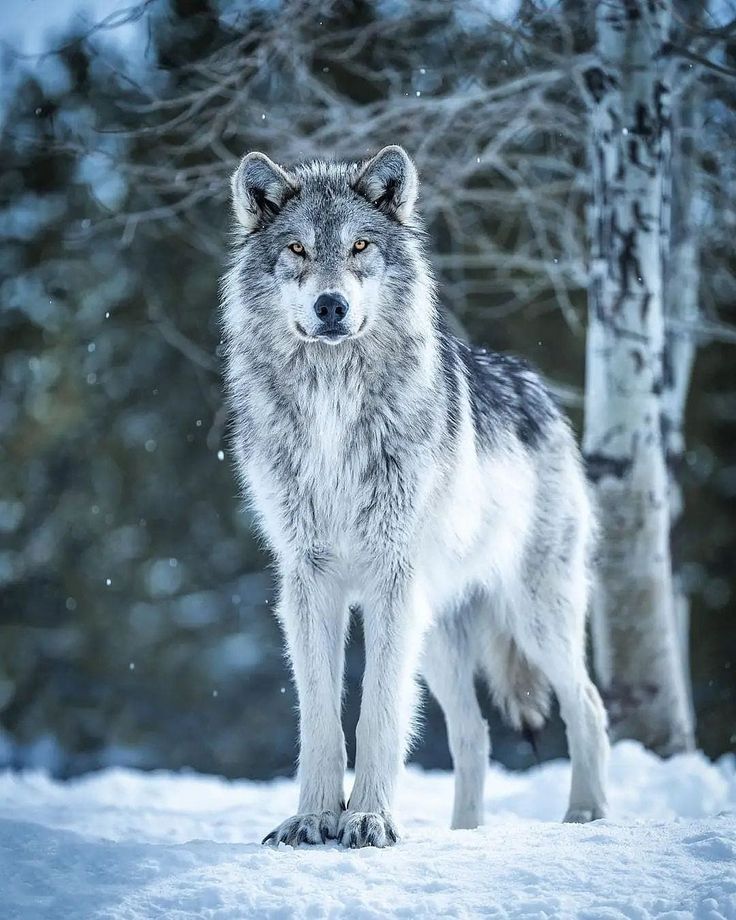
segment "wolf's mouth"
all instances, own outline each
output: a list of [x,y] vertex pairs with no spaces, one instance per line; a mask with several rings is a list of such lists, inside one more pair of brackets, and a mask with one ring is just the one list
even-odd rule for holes
[[352,332],[346,328],[342,323],[322,329],[310,334],[306,330],[299,322],[295,322],[295,328],[300,337],[307,341],[313,342],[322,341],[332,344],[336,344],[345,340],[355,338],[363,332],[367,323],[367,317],[364,317],[357,332]]
[[329,341],[337,341],[349,337],[351,333],[343,325],[340,325],[318,330],[315,335],[316,338],[325,339]]

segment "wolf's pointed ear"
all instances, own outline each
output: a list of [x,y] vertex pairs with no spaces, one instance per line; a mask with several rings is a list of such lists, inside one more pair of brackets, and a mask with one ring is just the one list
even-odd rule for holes
[[246,231],[251,232],[262,226],[281,209],[285,203],[298,189],[295,179],[265,155],[259,152],[252,152],[243,157],[231,180],[233,208],[237,219]]
[[356,191],[389,216],[404,224],[410,218],[415,204],[418,191],[418,180],[416,168],[402,147],[394,145],[385,147],[364,165],[354,185]]

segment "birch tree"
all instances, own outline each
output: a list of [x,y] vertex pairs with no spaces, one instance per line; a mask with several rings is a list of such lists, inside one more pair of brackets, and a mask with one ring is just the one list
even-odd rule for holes
[[586,370],[584,448],[599,507],[601,527],[597,581],[593,606],[594,653],[597,673],[607,698],[614,736],[637,738],[659,753],[671,753],[693,746],[693,728],[676,628],[670,547],[669,485],[662,425],[665,382],[665,311],[664,264],[669,245],[671,111],[670,107],[670,75],[665,54],[671,11],[668,0],[612,0],[596,5],[598,63],[584,74],[592,106],[591,161],[594,193],[590,209],[591,265]]
[[[663,264],[667,327],[666,335],[662,417],[662,431],[669,482],[669,501],[671,546],[684,513],[683,491],[680,480],[685,454],[685,414],[697,347],[696,329],[700,318],[699,295],[700,282],[699,245],[698,235],[703,204],[697,156],[697,138],[702,132],[702,95],[698,84],[694,83],[681,99],[673,118],[673,128],[679,135],[679,141],[673,150],[672,177],[672,218],[669,250],[663,256]],[[690,711],[694,711],[690,676],[689,652],[690,604],[678,573],[677,562],[673,560],[673,594],[675,622]]]

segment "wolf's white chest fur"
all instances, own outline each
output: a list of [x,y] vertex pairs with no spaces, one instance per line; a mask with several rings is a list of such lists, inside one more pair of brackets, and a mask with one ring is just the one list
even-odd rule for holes
[[[295,558],[317,545],[335,557],[348,557],[357,538],[355,520],[364,487],[360,480],[360,457],[354,439],[355,426],[362,410],[360,395],[356,388],[338,388],[333,381],[319,380],[311,392],[303,391],[298,402],[299,447],[293,456],[293,482],[284,481],[270,463],[264,461],[271,451],[263,448],[264,442],[280,437],[279,427],[267,425],[255,435],[255,449],[248,464],[247,474],[255,507],[263,521],[270,541],[280,556]],[[306,498],[310,513],[306,516],[300,504]],[[302,545],[294,545],[295,535],[303,541]]]

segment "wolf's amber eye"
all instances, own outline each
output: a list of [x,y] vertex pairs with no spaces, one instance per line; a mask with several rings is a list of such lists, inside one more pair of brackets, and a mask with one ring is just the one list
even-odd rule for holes
[[353,252],[355,253],[364,251],[368,245],[368,241],[364,239],[358,239],[353,245]]
[[289,244],[288,247],[294,254],[300,255],[304,255],[305,252],[304,247],[300,242],[296,241]]

